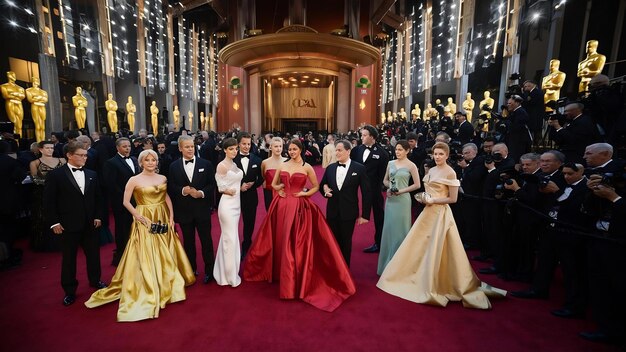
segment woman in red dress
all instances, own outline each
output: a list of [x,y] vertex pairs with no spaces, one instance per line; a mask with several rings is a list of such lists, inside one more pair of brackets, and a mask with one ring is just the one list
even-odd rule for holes
[[[322,310],[331,312],[356,291],[351,275],[335,239],[321,211],[309,198],[318,191],[318,182],[313,168],[302,160],[302,143],[296,138],[289,143],[288,152],[291,159],[279,167],[272,182],[272,186],[279,196],[274,199],[245,260],[243,276],[246,281],[280,281],[280,299],[293,299],[298,298]],[[311,187],[304,191],[308,179]]]
[[272,182],[276,173],[276,169],[282,165],[287,159],[282,156],[283,146],[283,140],[279,137],[273,137],[270,142],[270,156],[261,162],[261,169],[264,180],[263,186],[265,205],[266,211],[269,210],[275,192],[272,187]]

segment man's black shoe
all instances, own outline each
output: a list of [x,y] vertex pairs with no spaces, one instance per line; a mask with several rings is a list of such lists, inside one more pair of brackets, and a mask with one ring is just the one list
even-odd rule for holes
[[75,301],[76,299],[75,295],[71,294],[64,296],[63,302],[62,302],[64,306],[68,306],[72,305]]
[[90,288],[91,287],[98,289],[106,288],[108,285],[105,283],[101,281],[98,281],[98,282],[94,284],[90,284]]

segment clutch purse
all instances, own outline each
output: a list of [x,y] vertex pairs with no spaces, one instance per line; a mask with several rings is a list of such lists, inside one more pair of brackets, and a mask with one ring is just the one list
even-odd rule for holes
[[152,223],[150,227],[150,233],[155,234],[162,234],[167,233],[168,229],[168,224],[166,223],[161,223],[159,220],[158,223]]
[[432,197],[429,193],[425,192],[420,192],[415,195],[415,199],[419,202],[425,204],[429,201],[428,200],[432,199]]

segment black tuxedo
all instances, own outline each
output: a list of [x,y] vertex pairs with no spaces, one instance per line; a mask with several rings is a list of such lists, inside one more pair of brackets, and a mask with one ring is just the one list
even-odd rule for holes
[[[213,244],[211,236],[211,218],[210,209],[213,205],[212,197],[215,187],[215,170],[210,161],[195,157],[194,162],[194,169],[192,181],[189,181],[183,165],[183,158],[173,161],[170,166],[168,182],[168,193],[172,201],[174,210],[174,219],[180,226],[183,233],[185,250],[194,271],[197,269],[195,239],[196,228],[201,243],[205,274],[212,277],[214,262]],[[204,198],[194,198],[189,195],[183,197],[182,190],[185,186],[190,186],[204,193]]]
[[505,141],[509,149],[509,156],[513,159],[515,163],[518,163],[520,156],[530,151],[531,143],[530,131],[528,126],[530,119],[529,115],[523,107],[521,107],[510,113],[506,120],[508,127],[507,133]]
[[365,166],[368,179],[372,196],[372,210],[374,215],[375,229],[375,244],[380,247],[384,217],[384,201],[382,193],[383,180],[385,175],[387,166],[389,159],[389,155],[387,151],[382,148],[380,144],[376,143],[370,148],[370,154],[367,159],[363,162],[363,156],[366,146],[362,144],[357,147],[352,149],[350,156],[351,160],[361,163]]
[[460,141],[463,145],[467,143],[471,142],[474,136],[474,130],[473,126],[470,122],[466,121],[464,121],[459,125],[458,129],[458,133],[456,139]]
[[564,153],[566,157],[566,161],[580,163],[584,163],[583,158],[584,153],[587,146],[600,141],[600,136],[596,126],[589,116],[581,115],[559,130],[558,131],[551,127],[549,133],[550,139],[557,143],[560,151]]
[[251,152],[247,155],[249,156],[248,168],[244,171],[241,160],[243,155],[238,154],[234,161],[238,168],[245,172],[241,183],[254,182],[254,183],[246,192],[240,192],[241,208],[241,213],[243,221],[243,228],[242,257],[245,256],[251,244],[256,218],[256,214],[258,203],[258,196],[257,189],[263,182],[263,176],[261,173],[261,164],[262,160],[256,155]]
[[0,203],[0,241],[5,243],[10,255],[12,250],[12,246],[18,232],[16,221],[16,214],[20,206],[21,200],[22,187],[21,183],[27,175],[25,169],[21,167],[19,162],[6,154],[0,152],[0,193],[2,196],[2,200]]
[[463,229],[461,234],[463,242],[467,245],[474,247],[478,245],[482,230],[481,211],[482,203],[481,199],[484,180],[487,174],[487,170],[484,165],[484,159],[481,157],[475,157],[462,172],[461,185],[462,190],[459,207],[462,209],[462,217],[465,225],[459,228]]
[[363,165],[355,161],[351,161],[344,180],[341,190],[338,189],[336,176],[338,167],[338,163],[332,163],[326,169],[319,187],[320,192],[324,195],[324,185],[328,185],[332,191],[332,197],[327,198],[328,202],[326,212],[326,217],[329,225],[337,241],[348,266],[350,265],[350,261],[352,242],[352,237],[356,220],[359,216],[358,197],[358,189],[361,189],[362,206],[361,217],[369,219],[371,208],[371,197],[366,169]]
[[529,92],[524,92],[524,101],[522,102],[522,106],[527,112],[529,116],[529,121],[528,125],[529,129],[534,133],[535,139],[541,138],[541,135],[545,113],[544,100],[544,94],[537,86]]
[[83,169],[85,180],[84,195],[81,191],[70,169],[67,164],[59,168],[51,171],[47,174],[43,197],[46,223],[48,227],[59,223],[64,229],[61,238],[62,252],[63,256],[62,263],[61,284],[67,296],[75,294],[78,283],[76,279],[76,257],[79,244],[85,253],[89,281],[92,286],[99,283],[101,273],[99,243],[98,236],[94,226],[94,220],[104,218],[104,211],[99,200],[100,192],[96,172],[87,169]]
[[116,247],[115,254],[113,258],[113,264],[117,265],[125,249],[129,236],[130,230],[133,220],[132,216],[123,205],[123,197],[125,188],[128,181],[131,177],[139,173],[139,166],[135,158],[131,157],[134,167],[133,171],[120,154],[116,152],[115,156],[106,161],[103,171],[104,182],[108,191],[108,195],[115,221],[115,237]]

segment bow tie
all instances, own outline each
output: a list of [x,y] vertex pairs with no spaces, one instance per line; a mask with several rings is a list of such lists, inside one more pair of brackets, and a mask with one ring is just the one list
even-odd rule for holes
[[372,146],[369,146],[365,145],[365,148],[369,150],[373,149],[372,148]]
[[80,171],[82,172],[83,170],[83,168],[71,168],[73,172]]
[[249,154],[245,155],[244,154],[240,154],[240,157],[243,158],[249,158]]
[[186,166],[188,164],[190,163],[193,163],[194,161],[194,159],[190,159],[192,160],[186,160],[184,161]]
[[338,163],[338,167],[344,167],[345,169],[346,165],[347,164]]
[[122,156],[123,159],[125,160],[130,159],[130,156],[124,156],[126,157]]

